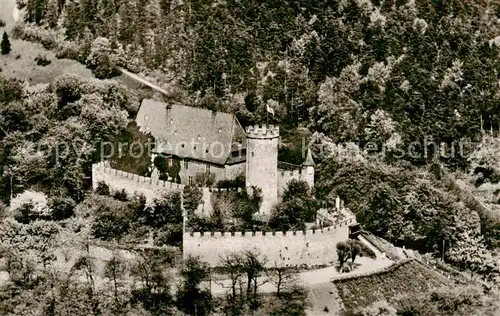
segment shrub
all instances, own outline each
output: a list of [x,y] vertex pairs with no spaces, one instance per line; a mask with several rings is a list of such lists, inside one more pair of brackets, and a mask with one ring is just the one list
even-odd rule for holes
[[97,186],[96,191],[95,189],[96,194],[100,195],[109,196],[110,194],[110,189],[108,185],[104,182],[100,181]]
[[50,62],[52,61],[48,60],[45,56],[38,55],[35,59],[35,60],[37,64],[37,65],[42,66],[46,66],[52,63]]
[[217,182],[216,186],[219,188],[240,188],[238,187],[244,188],[246,185],[246,178],[244,174],[237,176],[235,179],[231,180],[221,180]]
[[111,52],[111,45],[110,41],[106,38],[98,37],[93,42],[90,49],[90,52],[85,62],[88,68],[92,70],[94,75],[99,79],[103,79],[110,78],[120,73],[117,71],[115,62],[110,58]]
[[5,27],[6,25],[6,24],[1,18],[0,20],[0,27]]
[[123,202],[128,201],[128,195],[124,188],[122,189],[114,192],[113,196],[116,200],[123,201]]
[[13,38],[24,40],[32,42],[37,42],[41,43],[43,47],[49,50],[57,47],[56,36],[56,32],[45,29],[28,25],[16,24],[12,30],[12,34]]
[[195,178],[195,182],[197,185],[198,186],[205,187],[209,187],[213,185],[215,181],[215,174],[207,171],[208,172],[202,172],[196,173]]
[[79,47],[76,43],[67,41],[63,41],[63,42],[58,44],[56,48],[55,53],[56,58],[61,59],[68,59],[77,60],[79,55]]
[[19,222],[27,224],[32,221],[40,219],[50,219],[51,215],[51,212],[48,206],[47,199],[46,195],[44,193],[33,191],[28,190],[19,195],[12,199],[10,207],[10,211],[13,213],[15,219]]
[[119,239],[127,233],[130,227],[130,222],[127,208],[122,205],[110,203],[105,205],[100,206],[95,215],[95,219],[92,225],[92,234],[95,238],[99,238],[103,240]]
[[52,211],[52,219],[57,220],[61,220],[66,219],[72,216],[74,212],[74,209],[76,205],[75,201],[72,198],[68,197],[54,197],[56,198],[52,198],[49,202],[49,206]]

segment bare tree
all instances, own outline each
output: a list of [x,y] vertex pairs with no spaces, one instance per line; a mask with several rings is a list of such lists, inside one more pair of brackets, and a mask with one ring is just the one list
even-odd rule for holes
[[[242,300],[238,299],[242,296],[242,287],[240,282],[241,277],[244,273],[243,266],[243,260],[242,256],[237,253],[231,253],[221,258],[222,267],[225,273],[229,276],[231,284],[230,285],[230,292],[228,296],[228,301],[231,302],[231,315],[239,315],[241,305],[238,303]],[[238,285],[240,289],[240,293],[238,295]]]
[[279,298],[283,291],[287,291],[295,284],[297,280],[296,276],[296,272],[294,268],[286,266],[279,266],[275,261],[274,267],[268,270],[267,269],[267,274],[269,281],[273,283],[276,287],[276,294]]
[[244,252],[243,253],[243,265],[242,267],[247,277],[247,297],[252,298],[249,302],[252,309],[256,309],[258,306],[258,287],[268,282],[268,280],[264,273],[265,271],[265,266],[267,262],[267,257],[261,257],[260,253],[254,250],[249,250]]
[[113,284],[114,296],[115,301],[118,305],[120,302],[118,296],[118,288],[120,285],[120,279],[124,276],[126,268],[125,264],[119,253],[115,251],[113,252],[113,256],[110,261],[106,262],[105,270],[104,275],[111,280]]

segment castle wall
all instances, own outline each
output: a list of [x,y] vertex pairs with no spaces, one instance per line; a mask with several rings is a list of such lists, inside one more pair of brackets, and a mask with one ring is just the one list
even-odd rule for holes
[[152,178],[144,177],[118,170],[107,167],[101,163],[92,165],[92,179],[93,189],[95,190],[99,182],[105,182],[109,187],[113,191],[125,189],[126,192],[130,195],[134,194],[134,192],[142,193],[150,201],[160,193],[167,191],[181,191],[184,189],[184,185],[160,180],[153,180]]
[[239,232],[231,233],[211,232],[201,233],[184,233],[183,252],[184,259],[189,255],[200,256],[202,260],[207,262],[212,266],[219,266],[221,258],[233,252],[239,252],[247,250],[254,250],[267,258],[267,265],[272,267],[275,263],[279,266],[304,266],[328,265],[333,263],[337,260],[336,243],[347,240],[349,235],[349,225],[355,222],[354,218],[321,230],[315,230],[280,232],[249,232],[245,233]]
[[281,195],[288,184],[292,179],[304,181],[308,183],[309,187],[314,187],[314,170],[311,166],[307,168],[292,170],[286,170],[278,169],[278,195]]
[[246,167],[246,163],[245,161],[240,163],[231,165],[226,165],[225,168],[225,179],[230,180],[232,180],[242,174],[245,175]]
[[221,166],[195,161],[188,161],[188,167],[186,170],[184,161],[182,159],[181,164],[181,169],[179,174],[181,179],[181,184],[189,185],[189,177],[191,176],[194,182],[198,173],[203,173],[208,172],[207,165],[210,165],[210,173],[213,173],[215,176],[215,182],[225,179],[225,171],[224,167],[219,167]]
[[203,187],[202,189],[201,187],[202,193],[202,198],[201,202],[198,207],[196,213],[199,216],[204,217],[208,217],[212,214],[213,210],[212,200],[211,198],[213,193],[215,192],[219,192],[236,191],[240,192],[244,189],[242,188],[229,188],[231,189],[223,188],[213,188]]

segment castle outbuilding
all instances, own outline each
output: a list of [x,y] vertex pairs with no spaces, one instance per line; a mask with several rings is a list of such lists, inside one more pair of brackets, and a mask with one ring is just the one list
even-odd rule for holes
[[[167,181],[176,181],[185,185],[211,186],[222,180],[233,180],[240,176],[244,176],[247,189],[254,187],[260,188],[263,198],[260,211],[261,215],[269,215],[273,206],[278,202],[279,197],[290,180],[294,179],[306,181],[311,188],[314,184],[314,162],[309,150],[302,166],[279,162],[278,157],[279,139],[280,135],[278,126],[271,125],[259,126],[248,126],[245,131],[235,116],[231,114],[177,104],[171,105],[161,102],[144,99],[135,120],[142,132],[149,133],[155,138],[155,148],[152,153],[153,159],[159,155],[166,158],[170,166],[176,165],[178,174],[170,177]],[[201,174],[210,174],[215,183],[205,184],[195,183]]]

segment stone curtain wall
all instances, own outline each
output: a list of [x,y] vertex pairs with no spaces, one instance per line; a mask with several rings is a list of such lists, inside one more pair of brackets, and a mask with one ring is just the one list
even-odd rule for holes
[[92,179],[93,189],[95,190],[99,182],[105,182],[109,187],[111,191],[115,191],[124,189],[130,195],[134,194],[134,192],[143,193],[149,201],[150,201],[162,191],[181,191],[184,189],[184,185],[166,181],[156,180],[148,177],[144,177],[129,173],[107,167],[101,163],[92,165]]
[[355,223],[355,219],[350,219],[331,227],[315,230],[280,232],[237,232],[233,233],[209,232],[184,233],[183,250],[184,259],[189,255],[200,256],[202,260],[207,262],[212,266],[220,266],[220,258],[233,252],[239,252],[247,250],[254,250],[267,258],[267,265],[273,267],[275,263],[281,266],[306,266],[310,267],[333,264],[337,259],[336,244],[340,241],[346,241],[349,237],[349,225]]
[[[109,187],[112,192],[115,191],[125,189],[129,195],[133,195],[134,192],[143,193],[149,201],[157,197],[159,193],[167,191],[180,191],[184,190],[185,185],[140,176],[115,169],[106,166],[102,163],[97,163],[92,166],[92,179],[93,189],[95,190],[99,182],[105,182]],[[208,216],[212,213],[211,196],[212,192],[217,192],[236,191],[241,192],[243,188],[236,188],[224,189],[203,187],[201,189],[203,193],[202,201],[198,207],[197,214],[203,216]]]
[[281,195],[292,179],[304,181],[311,187],[315,186],[314,185],[314,174],[309,174],[307,168],[301,168],[303,169],[290,170],[286,170],[278,169],[278,195]]

